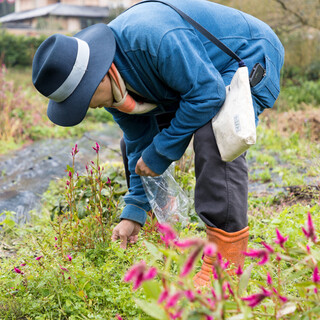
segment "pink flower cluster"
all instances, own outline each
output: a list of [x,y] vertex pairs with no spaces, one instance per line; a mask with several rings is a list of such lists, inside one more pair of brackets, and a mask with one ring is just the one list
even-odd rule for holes
[[145,261],[142,260],[137,264],[131,267],[127,272],[124,278],[124,281],[127,282],[132,281],[133,283],[133,290],[137,290],[142,284],[144,282],[152,279],[156,277],[157,273],[157,272],[156,268],[152,267],[148,269],[146,265]]
[[96,142],[96,147],[92,147],[96,152],[98,154],[100,149],[100,145]]

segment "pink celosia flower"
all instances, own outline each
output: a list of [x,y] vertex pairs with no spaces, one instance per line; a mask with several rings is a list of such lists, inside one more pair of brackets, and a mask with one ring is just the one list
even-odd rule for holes
[[202,250],[202,246],[197,248],[196,248],[190,255],[187,260],[182,269],[181,274],[180,272],[180,277],[184,277],[187,275],[191,272],[197,257],[201,251]]
[[309,254],[310,254],[310,246],[308,245],[306,245],[306,249]]
[[264,242],[260,243],[271,253],[274,253],[274,251],[273,247]]
[[243,271],[240,265],[239,265],[235,273],[236,273],[237,276],[241,276],[243,273]]
[[55,237],[55,241],[59,240],[57,239],[59,238]]
[[144,281],[150,280],[156,277],[157,273],[157,269],[155,267],[151,267],[144,275]]
[[171,242],[176,239],[177,236],[175,231],[174,231],[170,225],[166,224],[159,224],[158,227],[159,232],[160,232],[164,235],[160,237],[165,243],[167,247],[170,243]]
[[107,183],[109,185],[111,185],[111,181],[109,177],[108,176],[106,184]]
[[27,264],[25,263],[20,264],[21,267],[23,267]]
[[184,293],[187,299],[192,302],[195,300],[195,295],[193,291],[191,290],[187,290],[185,291],[184,292]]
[[70,170],[68,173],[69,178],[72,178],[72,172]]
[[206,320],[214,320],[214,317],[209,315],[206,315]]
[[273,287],[272,289],[274,292],[283,303],[284,301],[284,303],[288,301],[288,298],[284,296],[281,296],[275,288]]
[[116,316],[117,320],[123,320],[123,319],[118,313]]
[[60,269],[66,272],[70,272],[69,271],[68,269],[61,266],[60,265]]
[[274,240],[274,242],[278,244],[283,248],[284,248],[283,244],[288,240],[288,236],[284,237],[283,237],[280,232],[276,227],[275,231],[276,230],[277,239]]
[[211,289],[211,293],[214,299],[217,299],[217,296],[215,291],[212,287]]
[[72,150],[71,155],[74,156],[79,152],[77,144],[76,143],[74,148],[72,148]]
[[242,300],[247,301],[248,301],[248,305],[252,308],[258,305],[261,301],[267,297],[268,297],[273,293],[269,291],[262,287],[262,291],[259,293],[251,295],[250,296],[241,298]]
[[98,154],[100,149],[100,145],[96,142],[96,147],[92,147],[96,152]]
[[317,237],[316,233],[312,219],[311,214],[312,213],[308,212],[308,219],[307,226],[307,230],[303,227],[302,226],[302,231],[303,231],[306,237],[310,239],[315,243],[317,242]]
[[158,302],[159,304],[166,300],[168,298],[169,294],[168,290],[163,290],[165,291],[162,291],[158,299]]
[[233,297],[234,295],[234,293],[229,282],[225,282],[224,285],[225,291],[227,287],[229,292]]
[[165,307],[168,308],[174,307],[177,303],[182,294],[182,292],[178,292],[176,293],[167,299],[167,302]]
[[319,271],[317,265],[314,269],[312,279],[314,283],[320,283],[320,276]]
[[157,272],[155,268],[151,268],[147,271],[146,263],[142,260],[141,262],[131,267],[126,274],[123,281],[127,282],[132,281],[133,283],[133,290],[135,290],[139,288],[143,282],[154,278],[157,274]]
[[43,257],[43,256],[39,256],[34,259],[39,260]]
[[195,239],[191,239],[179,240],[174,241],[174,244],[178,247],[183,248],[187,248],[189,247],[201,245],[204,242],[200,239],[196,238]]
[[215,266],[212,266],[212,271],[214,279],[217,280],[219,277],[217,272]]
[[267,274],[267,283],[268,285],[272,285],[272,278],[269,272]]
[[223,270],[227,269],[229,265],[229,261],[224,262],[223,259],[222,255],[218,252],[217,255],[217,260],[218,264]]
[[14,267],[14,272],[18,273],[19,274],[25,274],[18,268]]
[[217,247],[214,243],[210,243],[206,245],[204,249],[204,254],[208,256],[213,257],[217,252]]
[[268,262],[269,258],[269,252],[267,250],[263,249],[252,249],[248,252],[244,252],[244,255],[254,258],[262,259],[257,263],[260,265],[262,265]]
[[71,259],[73,259],[71,255],[67,255],[68,260],[71,261],[73,260]]

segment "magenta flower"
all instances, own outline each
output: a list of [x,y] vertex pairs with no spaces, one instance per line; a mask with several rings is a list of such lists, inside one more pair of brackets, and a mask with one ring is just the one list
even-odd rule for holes
[[217,260],[218,264],[223,270],[227,269],[229,265],[229,261],[224,262],[223,259],[222,255],[218,252],[217,255]]
[[131,267],[126,274],[123,281],[127,282],[132,281],[133,283],[133,290],[135,290],[139,288],[144,281],[150,280],[154,278],[157,274],[157,272],[155,268],[151,268],[147,271],[146,265],[145,261],[142,260],[141,262]]
[[320,283],[320,276],[319,271],[317,265],[314,269],[314,270],[312,278],[314,283]]
[[69,178],[72,178],[72,172],[70,170],[68,173]]
[[276,228],[277,239],[274,240],[274,242],[278,244],[283,248],[284,248],[283,244],[288,240],[288,236],[284,237],[281,235],[280,231]]
[[186,290],[184,293],[187,299],[192,302],[195,300],[195,296],[194,292],[190,290]]
[[181,273],[180,272],[180,277],[184,277],[189,274],[192,270],[197,257],[199,257],[198,256],[202,249],[202,247],[198,247],[191,253],[183,267]]
[[204,254],[208,256],[213,257],[217,252],[217,247],[214,243],[210,243],[206,245],[204,249]]
[[268,285],[272,285],[272,281],[273,283],[272,278],[269,272],[267,274],[267,283]]
[[241,298],[242,300],[247,301],[248,301],[248,306],[250,306],[252,308],[256,306],[263,300],[267,297],[269,297],[272,293],[273,292],[269,291],[262,287],[262,291],[259,293],[251,295],[250,296]]
[[116,316],[117,320],[123,320],[123,319],[118,313]]
[[39,260],[43,257],[43,256],[39,256],[34,259]]
[[79,152],[77,144],[76,143],[74,148],[72,148],[72,150],[71,155],[74,156]]
[[100,145],[96,142],[96,147],[92,147],[96,152],[98,154],[100,149]]
[[73,260],[71,259],[73,259],[71,255],[67,255],[68,260],[71,261]]
[[176,293],[172,296],[168,298],[167,303],[165,307],[167,308],[174,307],[177,303],[179,299],[181,296],[182,292],[178,292]]
[[273,247],[264,242],[260,243],[271,253],[274,253],[274,251]]
[[55,241],[59,240],[57,239],[59,238],[55,237]]
[[308,212],[308,218],[307,227],[307,231],[303,226],[302,229],[303,232],[307,238],[312,240],[315,244],[317,241],[317,237],[316,233],[312,219],[310,212]]
[[243,271],[240,265],[239,265],[235,273],[236,273],[237,276],[241,276],[243,273]]
[[151,267],[145,274],[144,277],[144,281],[147,281],[152,279],[156,277],[157,273],[157,269],[155,267]]
[[23,267],[27,264],[25,263],[20,264],[21,267]]
[[244,252],[244,255],[248,256],[252,258],[256,258],[261,259],[258,263],[260,265],[262,265],[268,262],[269,258],[269,252],[267,250],[263,249],[252,249],[248,252]]
[[19,274],[25,274],[18,268],[14,267],[14,272],[18,273]]
[[275,288],[273,287],[272,289],[277,296],[280,300],[281,301],[284,303],[288,301],[288,298],[284,296],[281,296]]
[[109,185],[111,185],[111,181],[109,177],[108,176],[106,184],[107,183]]
[[63,267],[60,265],[60,269],[66,272],[70,272],[69,271],[68,269]]
[[214,317],[209,315],[206,315],[206,320],[214,320]]
[[164,301],[168,298],[169,294],[168,290],[163,290],[165,291],[162,291],[158,299],[158,304],[162,303]]
[[234,294],[234,293],[229,282],[225,282],[223,285],[223,291],[226,292],[228,288],[229,293],[233,296]]
[[158,227],[159,232],[160,232],[164,235],[160,237],[165,243],[167,247],[169,245],[171,241],[175,240],[177,236],[175,231],[174,231],[170,225],[166,224],[159,224]]

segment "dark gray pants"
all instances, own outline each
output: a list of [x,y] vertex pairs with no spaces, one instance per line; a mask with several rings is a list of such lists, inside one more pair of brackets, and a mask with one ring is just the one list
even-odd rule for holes
[[[195,132],[194,137],[195,165],[196,184],[195,191],[195,209],[200,218],[209,226],[218,228],[228,232],[235,232],[240,230],[247,226],[247,209],[248,187],[248,170],[246,160],[244,154],[231,162],[222,162],[214,136],[210,121]],[[126,172],[127,183],[129,187],[129,175],[125,144],[122,138],[120,145]],[[168,125],[170,121],[163,123],[158,121],[160,130]]]
[[205,125],[196,131],[194,135],[195,169],[196,182],[195,191],[195,209],[200,218],[209,226],[218,228],[228,232],[235,232],[240,230],[247,226],[247,219],[248,177],[248,170],[246,160],[244,154],[231,162],[222,162],[210,122]]

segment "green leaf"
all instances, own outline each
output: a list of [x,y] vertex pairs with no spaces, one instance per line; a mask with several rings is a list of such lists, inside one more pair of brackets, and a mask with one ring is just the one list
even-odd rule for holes
[[157,300],[160,294],[161,290],[158,282],[157,282],[153,280],[151,281],[144,282],[142,286],[146,295],[147,298],[151,298],[152,299]]
[[162,259],[162,255],[158,249],[155,245],[145,240],[144,243],[146,247],[150,253],[150,254],[154,256],[155,259],[160,260]]
[[239,296],[243,295],[242,294],[246,289],[248,285],[251,274],[252,268],[253,268],[253,264],[251,264],[248,268],[244,270],[243,274],[241,275],[239,283],[238,292]]
[[155,319],[162,320],[167,320],[166,314],[165,313],[163,309],[159,308],[159,305],[155,302],[157,301],[150,302],[144,301],[137,299],[135,299],[136,304],[147,314]]
[[294,313],[296,309],[296,305],[292,302],[287,302],[289,303],[284,304],[280,310],[278,311],[277,315],[277,319],[278,319],[284,316],[285,315],[292,313]]
[[9,228],[13,228],[15,226],[15,222],[11,219],[7,217],[1,222],[0,221],[0,225],[5,225],[9,227]]

